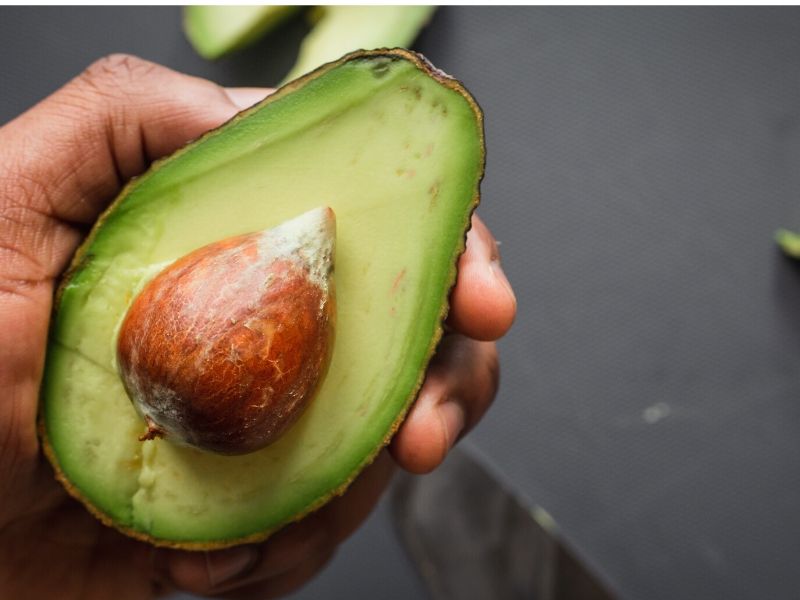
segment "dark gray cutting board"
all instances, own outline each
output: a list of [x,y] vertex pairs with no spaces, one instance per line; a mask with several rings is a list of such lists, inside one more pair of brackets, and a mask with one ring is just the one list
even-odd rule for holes
[[[800,269],[778,255],[770,236],[779,225],[800,226],[800,11],[793,9],[589,8],[442,8],[417,46],[439,66],[463,79],[486,111],[488,166],[481,213],[501,240],[505,266],[518,292],[520,313],[515,328],[502,344],[503,386],[497,404],[472,439],[526,495],[553,514],[572,546],[628,599],[796,599],[800,591]],[[299,22],[249,51],[212,65],[195,56],[180,34],[178,9],[4,9],[0,9],[0,123],[8,120],[104,53],[125,50],[232,86],[275,83],[287,69],[303,26]],[[329,570],[297,598],[417,597],[422,591],[392,536],[383,509],[345,548]]]

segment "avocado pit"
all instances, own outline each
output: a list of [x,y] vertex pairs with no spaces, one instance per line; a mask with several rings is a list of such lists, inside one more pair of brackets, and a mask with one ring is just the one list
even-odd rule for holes
[[131,304],[118,334],[117,361],[124,388],[148,427],[141,440],[160,438],[220,454],[241,454],[256,451],[275,441],[297,420],[312,399],[328,368],[332,351],[335,317],[335,295],[332,277],[335,242],[335,219],[332,209],[321,207],[267,231],[246,234],[209,244],[175,261],[149,282]]

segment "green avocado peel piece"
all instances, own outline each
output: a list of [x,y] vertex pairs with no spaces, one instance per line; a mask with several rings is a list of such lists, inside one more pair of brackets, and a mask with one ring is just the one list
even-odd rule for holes
[[[45,452],[68,491],[100,519],[128,535],[159,545],[191,549],[211,549],[260,540],[339,495],[392,438],[416,395],[438,341],[472,213],[477,204],[484,163],[483,121],[480,109],[465,88],[414,53],[397,49],[353,53],[286,85],[264,101],[153,166],[127,186],[94,227],[59,288],[52,325],[40,408],[40,429]],[[289,431],[274,444],[246,455],[224,456],[179,446],[161,439],[138,441],[146,427],[125,393],[116,365],[117,330],[137,292],[167,265],[208,243],[275,226],[318,206],[331,206],[337,220],[335,277],[338,301],[335,342],[330,367],[315,399]]]
[[776,241],[784,253],[788,256],[793,258],[800,259],[800,234],[785,229],[781,229],[776,232],[775,237]]
[[198,5],[184,7],[184,30],[191,44],[200,55],[208,59],[215,59],[253,43],[285,21],[300,8],[296,6],[276,5],[247,5],[243,6],[223,5]]

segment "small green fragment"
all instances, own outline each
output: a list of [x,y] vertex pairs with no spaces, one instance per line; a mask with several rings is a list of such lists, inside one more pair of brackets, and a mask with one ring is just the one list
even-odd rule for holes
[[775,235],[775,240],[786,255],[800,260],[800,233],[793,232],[785,229],[779,229]]

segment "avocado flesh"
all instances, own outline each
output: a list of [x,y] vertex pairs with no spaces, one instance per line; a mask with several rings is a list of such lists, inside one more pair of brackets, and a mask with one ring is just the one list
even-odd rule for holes
[[[158,544],[207,549],[259,538],[321,505],[344,488],[388,440],[415,396],[438,338],[472,210],[476,204],[483,165],[482,123],[478,107],[464,89],[407,51],[355,53],[287,86],[257,106],[162,162],[130,184],[107,212],[75,258],[72,271],[62,287],[53,324],[42,399],[45,450],[68,489],[102,519],[129,534]],[[250,231],[269,228],[320,205],[332,206],[338,221],[336,272],[338,307],[335,344],[329,373],[312,405],[287,434],[268,448],[242,456],[217,456],[158,440],[138,442],[145,428],[125,394],[115,363],[116,331],[137,291],[168,263],[207,243]]]
[[354,50],[409,46],[417,36],[421,28],[428,22],[436,7],[432,6],[338,6],[318,6],[321,15],[311,31],[302,42],[297,61],[283,81],[289,81],[345,54]]
[[191,44],[200,55],[208,59],[215,59],[256,41],[263,35],[276,27],[300,8],[296,6],[268,5],[264,6],[251,5],[241,6],[216,5],[206,5],[202,6],[185,6],[184,11],[184,30]]

